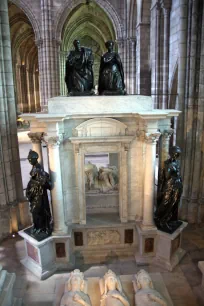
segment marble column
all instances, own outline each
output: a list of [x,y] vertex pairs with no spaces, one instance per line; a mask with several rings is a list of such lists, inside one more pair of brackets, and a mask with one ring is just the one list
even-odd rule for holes
[[154,133],[146,133],[145,135],[146,147],[146,160],[145,164],[144,185],[144,197],[143,210],[143,214],[142,229],[151,229],[155,228],[153,217],[154,202],[155,194],[155,172],[156,150],[156,144],[160,136],[160,132],[156,132]]
[[60,142],[62,141],[62,137],[60,136],[52,137],[46,136],[44,138],[48,146],[49,166],[50,175],[52,183],[51,196],[54,225],[54,230],[53,234],[56,235],[62,235],[67,233],[67,228],[65,224],[64,201],[62,183],[62,178],[60,158]]
[[159,161],[159,167],[160,169],[163,168],[164,164],[164,161],[168,159],[169,155],[169,146],[170,138],[173,133],[173,129],[168,129],[170,130],[165,130],[162,134],[160,138],[160,142]]
[[42,148],[41,144],[43,137],[43,133],[39,132],[35,132],[37,133],[28,133],[28,135],[32,142],[32,150],[38,153],[39,157],[38,161],[41,165],[43,168],[43,163]]
[[120,155],[120,187],[119,206],[120,218],[121,222],[127,222],[128,218],[128,191],[127,193],[128,187],[128,179],[127,160],[127,155],[129,147],[129,145],[127,144],[122,144]]

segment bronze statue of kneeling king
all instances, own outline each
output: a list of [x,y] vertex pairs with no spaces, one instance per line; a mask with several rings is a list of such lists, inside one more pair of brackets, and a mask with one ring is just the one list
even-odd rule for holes
[[34,151],[30,150],[28,157],[28,162],[32,165],[32,169],[30,172],[30,180],[28,183],[26,190],[26,196],[29,201],[30,205],[30,211],[32,214],[33,224],[32,228],[26,229],[25,231],[32,236],[37,240],[40,241],[48,237],[52,232],[53,224],[52,219],[48,197],[47,190],[51,190],[52,184],[51,186],[51,181],[48,173],[44,171],[42,167],[38,162],[38,153]]
[[177,146],[173,146],[170,151],[170,158],[164,162],[164,166],[161,170],[159,181],[157,206],[154,219],[158,229],[171,234],[182,224],[182,221],[178,220],[178,208],[183,189],[183,185],[181,176],[180,171],[180,165],[179,158],[181,153],[181,149]]

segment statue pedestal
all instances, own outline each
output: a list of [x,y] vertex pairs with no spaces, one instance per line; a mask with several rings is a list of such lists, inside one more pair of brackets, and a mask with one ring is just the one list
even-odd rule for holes
[[64,236],[51,236],[39,242],[26,233],[24,230],[18,232],[21,237],[24,238],[26,252],[26,256],[21,262],[23,265],[39,278],[43,280],[49,277],[54,274],[58,270],[64,270],[69,268],[73,268],[73,265],[71,253],[71,245],[70,241],[71,237],[70,235]]
[[139,264],[150,264],[153,260],[155,258],[156,252],[157,229],[156,227],[152,227],[152,229],[142,229],[144,228],[140,225],[142,224],[137,224],[136,226],[138,234],[139,240],[139,253],[138,251],[135,255],[136,263]]
[[156,257],[153,262],[157,265],[167,269],[167,270],[172,271],[174,268],[180,261],[186,253],[186,251],[181,248],[181,245],[182,233],[185,228],[188,224],[187,222],[182,222],[182,224],[174,233],[170,234],[160,231],[158,231],[157,238]]

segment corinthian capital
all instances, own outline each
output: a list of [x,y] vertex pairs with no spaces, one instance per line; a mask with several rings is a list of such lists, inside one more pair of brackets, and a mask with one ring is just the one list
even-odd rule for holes
[[165,139],[169,140],[169,139],[173,133],[175,131],[172,129],[167,129],[169,130],[164,130],[162,134],[162,135]]
[[29,134],[28,132],[28,137],[31,139],[32,143],[40,143],[42,141],[44,133],[42,132],[38,132],[34,133],[30,132]]
[[63,142],[64,136],[63,134],[60,134],[56,136],[49,136],[47,135],[43,137],[45,138],[43,138],[48,147],[49,148],[53,148],[57,147]]
[[160,132],[156,132],[154,133],[145,133],[145,141],[148,143],[156,144],[156,143],[158,140],[161,134]]

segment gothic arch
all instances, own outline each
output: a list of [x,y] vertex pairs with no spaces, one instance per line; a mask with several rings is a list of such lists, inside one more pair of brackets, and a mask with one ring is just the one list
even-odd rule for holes
[[23,11],[29,20],[31,24],[34,31],[36,41],[40,39],[41,38],[40,27],[39,23],[34,15],[32,11],[29,7],[26,0],[9,0],[10,2],[14,4]]
[[[62,33],[63,27],[68,17],[72,10],[81,4],[85,4],[85,1],[81,0],[68,0],[63,4],[56,17],[56,23],[55,30],[56,28],[55,37],[56,39],[61,40]],[[112,22],[116,34],[116,38],[122,38],[124,34],[124,28],[120,19],[116,11],[110,3],[106,0],[95,0],[96,4],[98,4],[104,11],[108,16]]]

